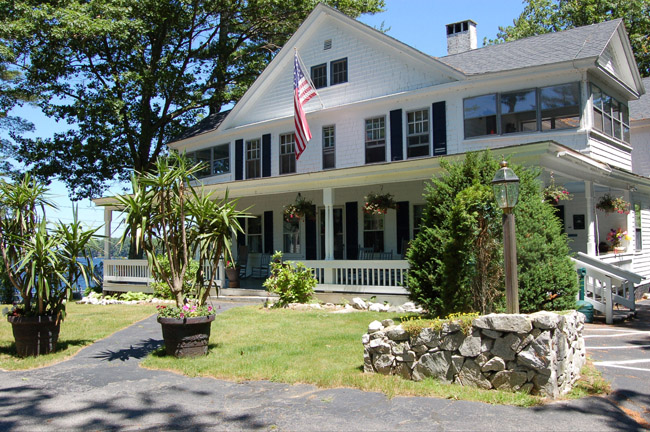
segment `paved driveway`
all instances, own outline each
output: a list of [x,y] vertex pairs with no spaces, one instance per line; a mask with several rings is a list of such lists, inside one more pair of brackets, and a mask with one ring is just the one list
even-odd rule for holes
[[[389,400],[382,394],[351,389],[319,389],[310,385],[290,385],[265,381],[235,383],[207,378],[191,378],[164,371],[144,370],[137,364],[148,352],[161,344],[161,330],[154,318],[148,318],[85,349],[72,359],[49,367],[23,372],[0,372],[0,431],[121,430],[206,430],[383,431],[388,430],[425,431],[474,430],[507,431],[529,430],[542,431],[566,430],[570,431],[643,430],[616,401],[596,397],[573,401],[560,401],[533,408],[524,408],[424,397],[397,397]],[[221,310],[234,305],[224,304]]]
[[585,340],[588,354],[593,360],[595,365],[612,384],[614,391],[608,398],[617,403],[632,416],[646,426],[650,428],[650,301],[638,302],[637,318],[617,325],[594,324],[586,324],[585,329]]

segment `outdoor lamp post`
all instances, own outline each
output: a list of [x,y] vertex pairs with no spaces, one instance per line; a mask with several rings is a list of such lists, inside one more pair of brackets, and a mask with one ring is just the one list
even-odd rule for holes
[[498,205],[503,211],[504,254],[506,290],[507,313],[519,313],[518,288],[517,263],[516,250],[515,225],[515,221],[513,210],[517,203],[519,194],[519,179],[511,168],[509,169],[505,160],[500,163],[501,168],[497,172],[492,181],[493,190]]

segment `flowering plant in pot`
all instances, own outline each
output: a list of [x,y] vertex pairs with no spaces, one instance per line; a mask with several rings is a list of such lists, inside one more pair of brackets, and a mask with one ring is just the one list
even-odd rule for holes
[[610,194],[604,194],[599,200],[596,205],[596,208],[607,213],[629,214],[630,210],[630,204],[621,197],[615,197]]
[[[216,271],[206,271],[208,267],[216,269],[222,256],[227,260],[231,260],[231,238],[243,230],[237,218],[248,217],[245,211],[236,210],[236,200],[229,200],[227,191],[223,199],[218,199],[211,193],[206,193],[202,186],[194,186],[192,182],[205,164],[194,164],[182,155],[174,154],[158,158],[151,171],[134,174],[131,179],[133,193],[116,197],[125,210],[127,226],[121,241],[132,236],[136,249],[142,249],[147,257],[154,278],[167,283],[176,301],[176,306],[164,309],[164,313],[157,318],[161,324],[167,353],[179,357],[206,354],[211,322],[214,318],[214,310],[205,306],[212,289],[216,289]],[[183,280],[190,267],[192,257],[197,257],[198,267],[194,280],[188,283]],[[161,245],[168,265],[163,266],[160,256],[155,253]],[[189,316],[185,312],[188,307],[193,311]]]
[[16,351],[19,356],[40,355],[55,351],[61,322],[65,317],[66,300],[70,297],[80,278],[84,279],[87,287],[94,277],[92,261],[88,246],[97,229],[85,229],[78,219],[77,210],[73,207],[73,221],[68,224],[61,223],[47,224],[46,208],[56,208],[47,197],[47,187],[26,175],[21,180],[11,183],[0,180],[0,251],[2,255],[5,273],[12,286],[20,293],[21,301],[8,314],[7,320],[11,322],[16,344]]
[[396,209],[397,207],[396,203],[393,198],[392,194],[377,194],[371,191],[364,199],[364,205],[363,209],[365,213],[379,215],[386,214],[388,209]]
[[284,211],[284,217],[286,221],[289,221],[304,218],[310,218],[310,219],[314,217],[314,205],[312,201],[298,194],[298,195],[294,203],[285,206]]
[[631,236],[625,230],[619,229],[611,229],[607,236],[607,241],[611,243],[615,251],[622,249],[622,240],[629,241],[631,240]]

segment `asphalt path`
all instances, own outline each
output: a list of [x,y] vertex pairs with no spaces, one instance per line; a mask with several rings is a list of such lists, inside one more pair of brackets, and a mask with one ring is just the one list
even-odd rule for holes
[[586,324],[584,334],[588,354],[592,359],[595,365],[612,384],[613,392],[607,397],[612,401],[616,402],[625,411],[643,425],[650,429],[650,301],[637,302],[637,318],[616,325],[594,324]]
[[[146,370],[138,366],[140,360],[162,344],[160,326],[150,317],[86,348],[69,360],[49,367],[28,371],[0,372],[0,431],[121,430],[248,430],[334,431],[399,430],[415,431],[486,430],[496,431],[533,430],[601,431],[608,430],[644,430],[618,401],[600,397],[555,402],[532,408],[525,408],[425,397],[397,397],[389,399],[382,394],[351,389],[320,389],[311,385],[290,385],[266,381],[236,383],[208,378],[191,378],[165,371]],[[219,312],[234,306],[230,303],[222,303]],[[622,368],[607,368],[615,374]],[[647,403],[647,391],[643,396]]]

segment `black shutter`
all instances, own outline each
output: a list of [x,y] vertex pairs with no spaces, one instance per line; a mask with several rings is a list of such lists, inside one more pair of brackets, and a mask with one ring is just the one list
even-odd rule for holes
[[271,134],[266,134],[262,136],[262,177],[271,177]]
[[346,245],[347,259],[350,260],[354,260],[358,259],[358,218],[357,214],[358,202],[348,202],[345,204],[346,214]]
[[243,164],[244,146],[243,139],[235,140],[235,180],[243,180]]
[[409,201],[401,201],[397,202],[396,221],[397,245],[397,253],[402,255],[402,245],[405,240],[408,241],[409,239]]
[[263,228],[264,244],[264,253],[271,254],[274,252],[273,243],[273,211],[265,211],[264,213],[263,220],[264,224]]
[[403,151],[402,128],[403,117],[402,116],[402,109],[397,109],[390,111],[390,130],[391,152],[391,160],[395,161],[403,159]]
[[305,246],[306,258],[308,260],[317,260],[317,241],[316,216],[316,208],[315,204],[312,208],[312,213],[314,216],[310,218],[306,218],[305,222],[306,238],[306,248]]
[[237,232],[237,242],[238,246],[245,245],[246,241],[246,234],[245,236],[246,228],[246,218],[241,217],[237,218],[237,219],[244,232]]
[[432,103],[433,136],[433,152],[434,156],[444,155],[447,154],[447,150],[446,141],[447,137],[446,124],[446,108],[445,101]]

